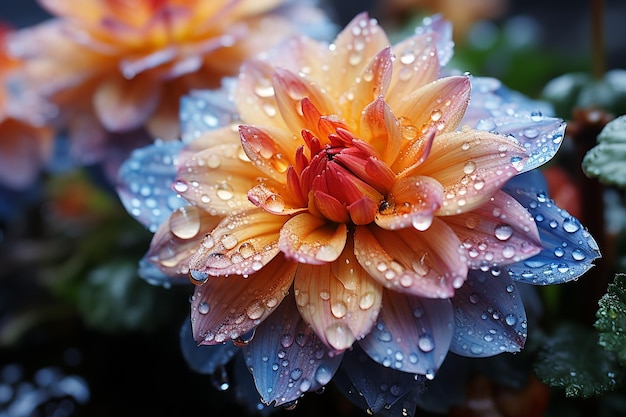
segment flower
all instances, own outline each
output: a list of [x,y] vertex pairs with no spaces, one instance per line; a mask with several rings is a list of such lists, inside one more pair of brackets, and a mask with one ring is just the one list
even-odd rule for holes
[[[15,108],[9,99],[10,94],[4,81],[13,74],[22,70],[22,63],[11,58],[4,49],[0,47],[0,184],[13,189],[22,189],[33,185],[42,167],[49,158],[51,150],[52,131],[48,128],[39,125],[36,120],[31,118],[29,112],[22,112]],[[9,28],[0,27],[0,45],[4,45],[4,39],[11,33]],[[32,101],[29,107],[32,111]]]
[[179,97],[195,88],[210,88],[218,85],[222,76],[234,74],[243,60],[272,45],[294,30],[295,25],[308,24],[314,27],[324,22],[321,13],[307,4],[299,5],[280,0],[250,1],[196,1],[166,0],[153,1],[87,0],[77,8],[73,2],[61,0],[41,0],[41,5],[55,17],[35,26],[18,31],[9,40],[10,53],[24,61],[24,76],[13,80],[16,102],[20,102],[21,95],[33,90],[58,107],[56,122],[59,127],[69,129],[73,142],[73,153],[81,162],[91,163],[102,158],[102,149],[106,141],[113,142],[115,135],[145,128],[153,138],[172,139],[179,137],[178,105]]
[[[175,159],[162,144],[137,151],[121,170],[120,195],[131,213],[156,231],[141,269],[152,281],[188,276],[197,287],[191,300],[191,331],[198,347],[189,347],[188,329],[183,329],[183,349],[192,367],[212,374],[240,351],[264,404],[286,405],[327,384],[334,377],[342,390],[362,393],[361,404],[372,412],[419,403],[423,381],[432,380],[449,352],[467,357],[484,357],[521,350],[525,342],[527,321],[520,289],[526,282],[539,285],[569,281],[583,274],[599,254],[596,243],[578,221],[552,203],[534,169],[551,159],[561,144],[565,123],[533,109],[537,105],[502,87],[496,80],[445,74],[443,69],[452,54],[451,27],[438,17],[430,18],[409,38],[392,47],[376,21],[361,13],[329,45],[301,36],[242,66],[238,79],[227,81],[221,91],[197,93],[185,98],[181,115],[184,142],[173,147]],[[177,170],[172,195],[159,188]],[[141,181],[152,176],[151,185]]]

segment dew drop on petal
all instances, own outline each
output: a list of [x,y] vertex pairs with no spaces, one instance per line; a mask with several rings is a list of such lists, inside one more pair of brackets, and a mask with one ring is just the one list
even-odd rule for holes
[[335,318],[340,318],[344,317],[347,313],[347,307],[345,303],[341,301],[334,303],[331,306],[331,312]]
[[332,378],[333,373],[332,373],[330,369],[323,365],[317,368],[314,375],[315,379],[319,384],[324,385],[328,384]]
[[226,234],[222,236],[220,242],[221,240],[222,245],[228,250],[232,249],[238,244],[238,240],[234,235]]
[[572,253],[572,255],[573,259],[577,261],[581,261],[585,259],[586,257],[585,253],[581,250],[579,249],[575,249]]
[[[346,323],[334,323],[325,328],[324,334],[330,346],[338,350],[344,350],[350,347],[352,343],[353,339],[351,331]],[[316,377],[317,380],[317,374]]]
[[497,239],[501,241],[505,241],[509,239],[513,234],[513,227],[507,224],[500,224],[495,227],[495,228],[494,232]]
[[201,271],[195,270],[194,271],[193,269],[189,271],[189,275],[193,283],[197,285],[201,284],[207,281],[209,275],[206,273]]
[[375,299],[374,293],[372,292],[368,292],[364,294],[360,297],[359,304],[359,308],[363,310],[366,310],[372,307],[374,303]]
[[463,169],[464,173],[468,175],[473,173],[475,171],[476,167],[476,163],[473,161],[469,161],[465,163]]
[[563,228],[566,232],[570,233],[574,233],[578,231],[580,227],[576,221],[572,218],[570,217],[566,219],[565,219],[563,224]]
[[181,239],[190,239],[194,237],[199,233],[201,226],[200,216],[198,207],[192,206],[183,206],[175,210],[171,215],[169,219],[169,224],[172,234]]
[[516,324],[517,322],[517,318],[512,314],[510,314],[505,317],[505,321],[507,325],[512,326]]
[[210,309],[210,305],[206,302],[201,302],[198,306],[198,311],[199,313],[204,315],[209,313]]
[[432,336],[428,334],[422,334],[418,339],[418,348],[422,351],[427,353],[433,350],[435,346],[434,344],[434,340]]
[[177,192],[182,193],[186,192],[188,189],[188,185],[185,181],[181,180],[177,180],[173,185],[173,189]]

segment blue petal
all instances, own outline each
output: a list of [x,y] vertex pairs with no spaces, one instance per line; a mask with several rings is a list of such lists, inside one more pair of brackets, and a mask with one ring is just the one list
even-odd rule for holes
[[567,211],[556,206],[546,193],[531,183],[527,185],[523,183],[522,179],[507,183],[504,190],[518,200],[531,213],[538,227],[543,249],[540,253],[524,261],[507,266],[510,276],[514,280],[541,285],[561,283],[576,279],[590,269],[594,260],[600,257],[600,252],[597,244],[590,234],[577,219],[571,216]]
[[560,119],[543,115],[552,113],[552,109],[548,104],[531,100],[518,93],[501,86],[498,80],[487,78],[472,78],[472,93],[470,105],[461,123],[466,124],[481,130],[492,131],[515,138],[526,150],[529,157],[521,172],[526,172],[541,166],[554,157],[562,142],[566,124]]
[[452,26],[450,22],[444,19],[442,15],[436,13],[436,15],[425,17],[420,26],[416,27],[415,32],[416,35],[420,35],[424,33],[435,33],[437,37],[436,45],[437,55],[441,67],[445,67],[452,57],[454,50],[454,43],[452,39]]
[[454,334],[449,351],[463,356],[476,357],[488,357],[504,352],[519,352],[524,345],[527,336],[526,332],[527,322],[522,298],[513,282],[506,272],[494,266],[490,271],[473,270],[469,272],[467,281],[456,293],[452,299],[455,323]]
[[232,343],[228,343],[208,346],[204,345],[198,345],[193,338],[190,319],[189,316],[181,328],[180,335],[181,350],[184,358],[191,369],[199,373],[206,374],[213,374],[221,367],[227,364],[240,349]]
[[343,355],[329,356],[329,351],[310,326],[302,320],[293,297],[288,295],[273,313],[256,328],[255,336],[244,346],[243,351],[247,366],[252,372],[257,389],[266,405],[275,401],[275,405],[289,404],[301,397],[305,392],[318,390],[329,382],[339,366]]
[[175,157],[183,147],[183,143],[179,141],[163,141],[157,140],[151,145],[134,150],[129,159],[122,164],[119,171],[119,184],[116,190],[124,206],[129,213],[148,228],[151,232],[155,232],[160,224],[166,220],[174,209],[181,207],[185,203],[171,187],[176,175]]
[[162,286],[166,288],[170,288],[172,284],[190,283],[188,280],[182,280],[180,276],[176,277],[172,277],[167,275],[163,272],[145,256],[139,260],[138,275],[147,282],[152,285],[158,286]]
[[453,313],[449,300],[418,298],[385,290],[383,301],[383,308],[373,329],[359,344],[372,359],[386,367],[390,367],[399,370],[432,377],[446,356],[452,335]]
[[[400,410],[411,403],[411,397],[406,405],[404,400],[405,396],[414,394],[416,390],[421,390],[424,384],[425,377],[399,371],[382,366],[371,359],[359,346],[355,345],[353,350],[345,353],[340,372],[334,384],[363,409],[365,404],[369,414],[375,414],[384,409],[389,409],[399,402],[398,406]],[[365,403],[350,397],[355,392],[364,399]]]
[[189,143],[196,139],[205,132],[225,126],[233,122],[237,114],[234,104],[229,98],[229,89],[232,88],[231,83],[232,79],[225,79],[224,84],[224,88],[217,90],[201,90],[193,91],[188,95],[181,98],[180,116],[182,135],[182,142]]
[[476,361],[472,361],[467,358],[456,355],[453,353],[449,353],[434,379],[426,381],[423,394],[418,397],[418,406],[422,409],[438,415],[449,415],[450,408],[454,406],[461,406],[465,398],[465,393],[467,386],[467,381],[471,371],[470,366]]

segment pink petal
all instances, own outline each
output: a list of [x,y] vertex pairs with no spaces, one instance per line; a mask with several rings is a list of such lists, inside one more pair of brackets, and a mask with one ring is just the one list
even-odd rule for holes
[[408,228],[391,232],[375,227],[357,227],[354,234],[356,258],[360,264],[370,275],[384,286],[398,292],[431,298],[448,298],[454,295],[454,289],[462,285],[467,276],[468,269],[461,248],[461,243],[452,230],[442,221],[435,218],[428,230],[424,231]]
[[254,328],[273,312],[287,294],[292,283],[297,267],[296,263],[286,261],[283,257],[279,256],[257,273],[246,277],[237,275],[226,277],[215,277],[208,280],[204,285],[197,287],[191,301],[191,317],[194,339],[200,344],[211,345],[225,342],[230,339],[237,339]]
[[219,275],[223,276],[232,274],[241,275],[253,274],[260,270],[279,253],[278,245],[279,231],[285,220],[284,216],[277,216],[258,209],[253,210],[226,217],[205,237],[190,261],[191,277],[200,280],[205,279],[210,275]]
[[299,311],[306,322],[310,324],[320,339],[328,346],[338,352],[343,351],[351,346],[355,339],[361,339],[368,333],[374,324],[380,310],[382,297],[382,286],[374,280],[358,265],[350,244],[336,262],[324,264],[319,266],[309,265],[300,265],[294,283],[294,292]]
[[333,224],[328,222],[324,219],[308,213],[301,213],[288,220],[281,229],[278,246],[288,259],[292,259],[301,263],[318,265],[334,261],[340,256],[344,249],[347,238],[347,228],[345,224]]
[[388,230],[393,230],[411,227],[423,231],[430,227],[435,213],[441,205],[443,200],[443,187],[435,180],[429,177],[418,176],[414,177],[405,177],[397,180],[386,199],[381,205],[375,221],[378,226]]
[[444,218],[445,222],[452,228],[459,237],[467,253],[468,264],[473,270],[481,267],[513,263],[521,261],[535,255],[541,251],[542,246],[537,227],[533,218],[525,208],[512,197],[504,192],[498,191],[486,204],[470,212]]
[[443,205],[436,215],[452,215],[470,211],[487,202],[496,191],[502,187],[507,180],[518,173],[522,169],[526,156],[524,149],[515,143],[511,138],[496,134],[468,129],[436,136],[429,156],[425,162],[414,170],[421,175],[430,176],[439,181],[445,188]]
[[122,132],[143,126],[148,118],[156,108],[159,101],[161,92],[158,84],[148,76],[138,76],[131,80],[126,80],[122,78],[113,78],[103,82],[95,92],[93,98],[94,109],[100,121],[107,130],[115,132]]

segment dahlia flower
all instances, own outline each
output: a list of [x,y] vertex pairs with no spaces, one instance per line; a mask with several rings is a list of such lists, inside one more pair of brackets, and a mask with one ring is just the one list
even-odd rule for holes
[[213,1],[161,0],[157,1],[85,0],[77,8],[75,2],[64,0],[40,0],[40,4],[55,17],[40,24],[20,30],[9,39],[9,50],[14,56],[25,61],[23,74],[12,81],[16,103],[23,93],[33,90],[59,108],[55,122],[70,130],[74,155],[86,163],[99,160],[106,141],[113,141],[117,134],[145,128],[152,137],[170,139],[179,138],[178,108],[179,98],[193,88],[210,88],[218,86],[222,76],[235,74],[242,61],[294,32],[296,24],[315,28],[324,22],[321,13],[304,2],[297,3],[284,0],[225,0]]
[[[37,120],[29,117],[35,107],[35,103],[32,99],[28,101],[28,108],[31,112],[23,112],[14,106],[9,98],[10,94],[4,80],[22,70],[22,63],[11,58],[4,49],[0,47],[0,184],[13,189],[20,189],[33,185],[42,167],[48,159],[51,151],[52,131],[45,127],[39,125]],[[9,33],[9,29],[0,27],[0,46]]]
[[[420,384],[433,378],[449,352],[468,357],[483,357],[521,350],[526,339],[527,321],[518,282],[543,285],[568,281],[582,275],[600,254],[594,240],[575,218],[554,205],[531,171],[552,158],[561,144],[565,123],[527,108],[536,104],[503,88],[496,80],[446,74],[443,69],[452,55],[451,26],[438,17],[430,18],[409,38],[391,47],[383,29],[365,14],[356,16],[330,45],[301,36],[243,65],[237,79],[227,81],[221,91],[196,93],[183,100],[183,144],[159,145],[137,151],[121,170],[120,196],[130,212],[156,232],[141,271],[153,281],[188,277],[196,286],[191,301],[191,329],[183,329],[183,341],[191,330],[198,347],[182,346],[192,367],[212,374],[240,351],[264,404],[285,405],[327,384],[335,374],[346,391],[360,392],[371,413],[418,403]],[[176,171],[171,194],[162,189]]]

